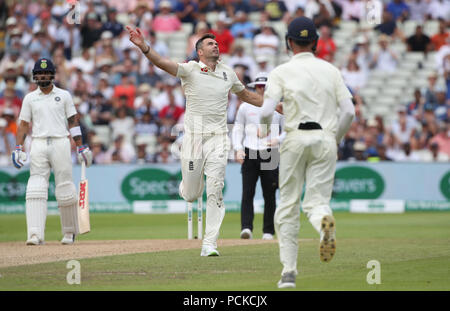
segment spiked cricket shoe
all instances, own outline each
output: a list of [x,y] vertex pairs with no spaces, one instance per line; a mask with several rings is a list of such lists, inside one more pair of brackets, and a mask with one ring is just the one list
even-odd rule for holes
[[278,281],[277,286],[279,288],[295,288],[296,286],[295,282],[296,278],[295,273],[293,272],[288,272],[283,274],[281,279]]
[[39,239],[36,235],[32,235],[26,242],[26,245],[41,245],[45,243]]
[[320,250],[319,248],[320,256],[320,260],[323,262],[330,262],[332,259],[336,251],[336,228],[334,216],[328,215],[323,217],[321,222],[320,241]]

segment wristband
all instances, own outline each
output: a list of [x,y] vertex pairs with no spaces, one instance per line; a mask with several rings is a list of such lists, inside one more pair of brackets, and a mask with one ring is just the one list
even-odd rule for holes
[[70,128],[70,133],[72,137],[80,136],[82,135],[80,126],[78,126]]
[[22,150],[23,148],[23,146],[21,145],[16,145],[16,150]]

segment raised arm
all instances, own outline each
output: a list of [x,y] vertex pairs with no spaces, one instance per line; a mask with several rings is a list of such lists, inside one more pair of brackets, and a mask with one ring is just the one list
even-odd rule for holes
[[135,44],[150,61],[159,68],[174,76],[178,75],[177,74],[178,68],[178,64],[168,59],[161,56],[153,50],[150,46],[146,44],[142,32],[138,27],[134,31],[130,26],[126,26],[127,31],[129,32],[130,38],[129,38],[132,43]]

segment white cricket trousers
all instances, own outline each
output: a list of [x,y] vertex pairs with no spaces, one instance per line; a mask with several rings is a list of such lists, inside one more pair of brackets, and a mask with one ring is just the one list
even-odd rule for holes
[[333,215],[329,204],[332,192],[337,156],[337,146],[335,136],[323,130],[296,130],[288,132],[280,150],[280,168],[279,173],[280,203],[276,210],[274,221],[276,233],[278,237],[280,252],[280,259],[283,266],[282,274],[288,272],[297,272],[298,237],[300,226],[300,202],[303,187],[305,183],[305,194],[302,204],[302,209],[315,229],[320,233],[321,219],[326,215]]
[[203,245],[207,245],[216,248],[220,229],[225,213],[225,207],[223,201],[223,192],[224,182],[228,153],[230,149],[230,142],[227,133],[210,135],[192,134],[184,133],[181,151],[181,159],[182,181],[180,185],[180,195],[188,202],[193,202],[202,196],[204,188],[204,174],[206,177],[206,194],[207,192],[205,232],[203,241]]
[[[45,225],[47,213],[47,196],[49,185],[49,178],[52,168],[54,173],[56,187],[55,192],[60,192],[58,186],[67,184],[71,186],[70,196],[73,197],[72,165],[70,141],[68,137],[58,138],[51,137],[47,138],[33,138],[30,151],[30,177],[28,181],[27,188],[26,214],[28,239],[34,234],[40,239],[44,240]],[[74,209],[66,209],[62,212],[70,211],[71,214],[76,212]],[[74,215],[64,216],[64,221],[69,218],[74,218]],[[71,223],[67,227],[73,227],[76,225]]]

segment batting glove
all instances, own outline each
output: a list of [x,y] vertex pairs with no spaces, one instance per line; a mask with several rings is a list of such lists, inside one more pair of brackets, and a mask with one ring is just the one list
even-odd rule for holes
[[85,166],[88,167],[92,164],[92,160],[93,156],[91,151],[87,145],[77,146],[78,157],[78,161],[79,163],[83,162],[87,165]]
[[27,159],[27,155],[23,150],[23,149],[22,145],[16,145],[16,149],[12,152],[12,162],[14,166],[18,169],[19,169],[23,166]]

